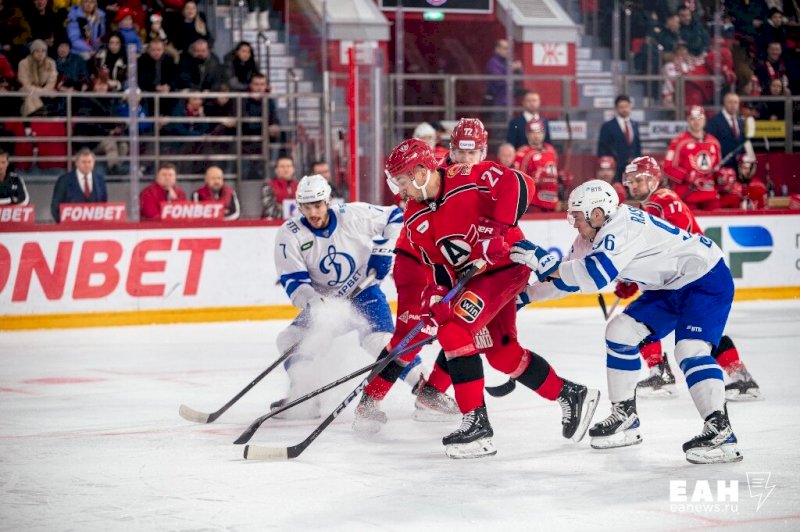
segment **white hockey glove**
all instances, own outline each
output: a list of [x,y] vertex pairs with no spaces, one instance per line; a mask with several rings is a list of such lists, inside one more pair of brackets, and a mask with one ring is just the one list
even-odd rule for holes
[[517,242],[512,246],[510,254],[510,259],[515,262],[526,265],[536,274],[537,278],[540,282],[545,282],[552,273],[558,269],[560,261],[556,256],[549,253],[547,251],[527,240],[522,240]]

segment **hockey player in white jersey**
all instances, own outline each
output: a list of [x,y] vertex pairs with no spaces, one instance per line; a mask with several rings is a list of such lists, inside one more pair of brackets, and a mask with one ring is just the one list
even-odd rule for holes
[[635,393],[641,367],[639,343],[650,335],[661,338],[675,330],[675,357],[684,375],[696,408],[705,421],[703,432],[682,445],[687,460],[693,463],[733,462],[742,460],[727,413],[722,369],[711,356],[711,350],[720,340],[731,306],[734,290],[732,276],[722,257],[722,252],[710,239],[680,229],[657,217],[630,206],[619,206],[618,193],[605,181],[591,180],[573,190],[568,201],[568,221],[580,233],[564,261],[525,239],[512,248],[511,259],[530,266],[540,281],[526,291],[532,301],[561,297],[572,292],[596,292],[615,280],[637,283],[644,294],[609,322],[606,329],[607,371],[609,394],[612,405],[611,415],[589,429],[593,448],[613,448],[641,443],[640,423],[636,408]]
[[[362,318],[359,323],[344,323],[336,332],[344,333],[357,328],[361,347],[376,359],[392,336],[394,324],[388,302],[378,283],[391,271],[394,243],[402,226],[402,212],[399,208],[378,206],[365,203],[353,203],[330,206],[331,188],[326,179],[318,174],[301,178],[297,188],[296,199],[301,215],[286,221],[277,233],[274,259],[282,284],[293,305],[303,310],[296,319],[278,335],[277,343],[280,352],[284,352],[307,336],[318,306],[324,307],[326,299],[346,297],[373,270],[377,281],[352,298],[352,305]],[[284,363],[291,382],[288,398],[272,403],[274,408],[311,391],[302,389],[303,376],[314,372],[314,353],[297,352]],[[311,399],[276,416],[287,418],[319,417],[319,400]],[[411,386],[418,383],[423,367],[417,363],[412,370],[403,376]]]

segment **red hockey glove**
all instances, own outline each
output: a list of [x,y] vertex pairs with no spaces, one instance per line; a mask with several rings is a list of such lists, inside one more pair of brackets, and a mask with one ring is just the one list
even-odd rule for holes
[[622,299],[627,299],[634,296],[638,291],[638,284],[631,282],[631,283],[620,281],[618,281],[616,287],[614,291],[615,295]]
[[443,297],[450,291],[445,287],[440,285],[426,285],[422,293],[421,317],[426,323],[439,327],[451,319],[453,315],[453,311],[452,302],[446,303],[442,301]]
[[484,259],[490,265],[508,256],[509,248],[504,236],[508,228],[507,225],[485,218],[481,218],[477,227],[473,225],[465,238],[472,247],[472,251],[470,257],[470,261],[474,261],[478,259]]
[[685,183],[690,186],[690,189],[701,191],[715,191],[715,180],[712,175],[698,172],[696,170],[692,170],[687,175]]

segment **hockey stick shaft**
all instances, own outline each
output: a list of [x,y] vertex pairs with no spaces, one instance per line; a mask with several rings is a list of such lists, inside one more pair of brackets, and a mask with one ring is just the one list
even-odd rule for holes
[[[247,442],[263,423],[272,417],[278,414],[340,385],[370,371],[383,362],[383,359],[376,361],[336,380],[310,392],[280,407],[272,409],[271,411],[253,421],[249,427],[234,442],[234,444],[242,444]],[[435,340],[435,337],[430,337],[410,345],[400,351],[397,355],[398,357],[431,343]]]
[[609,310],[606,316],[606,321],[607,321],[611,318],[614,313],[615,310],[619,304],[621,300],[621,298],[617,296],[615,300]]
[[[209,414],[195,410],[183,404],[179,407],[179,415],[189,421],[200,423],[212,423],[228,410],[231,406],[237,402],[271,372],[282,363],[288,359],[297,349],[301,342],[297,342],[280,355],[279,358],[257,376],[246,386],[230,400],[218,410]],[[376,278],[375,273],[369,273],[347,297],[348,299],[352,299],[368,287]]]
[[605,319],[608,320],[609,312],[608,313],[606,302],[604,297],[602,293],[598,293],[598,302],[601,309],[603,313]]
[[[397,357],[402,350],[412,341],[425,325],[425,321],[421,320],[387,356],[380,360],[380,364],[376,365],[369,374],[302,442],[293,446],[281,448],[274,448],[255,446],[246,446],[244,452],[244,459],[272,460],[291,459],[300,455],[338,416],[363,390],[372,379],[376,376]],[[441,301],[447,303],[456,298],[469,280],[485,267],[485,262],[481,260],[475,263],[461,278],[456,284],[445,296]]]

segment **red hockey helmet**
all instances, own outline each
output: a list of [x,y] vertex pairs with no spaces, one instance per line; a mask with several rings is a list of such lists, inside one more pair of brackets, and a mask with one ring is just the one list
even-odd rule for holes
[[747,153],[743,153],[737,157],[738,173],[743,182],[748,182],[755,176],[757,164],[757,159]]
[[481,161],[485,159],[487,153],[488,139],[488,135],[482,122],[476,118],[461,118],[451,132],[450,137],[451,159],[455,159],[453,151],[457,149],[468,150],[482,150]]
[[706,116],[705,111],[703,107],[699,105],[694,105],[690,107],[690,108],[687,114],[687,119],[698,118],[705,118]]
[[413,138],[403,141],[394,148],[387,158],[385,164],[385,173],[387,177],[387,183],[389,187],[394,194],[398,194],[400,190],[398,179],[401,176],[405,175],[413,177],[417,166],[421,166],[430,171],[436,170],[437,162],[430,146],[422,140]]
[[601,156],[598,160],[598,169],[603,170],[608,170],[608,169],[616,171],[616,161],[614,157],[608,156]]
[[729,167],[723,167],[718,170],[717,176],[717,185],[727,192],[731,191],[735,183],[737,183],[736,171]]
[[625,168],[623,174],[622,183],[627,187],[631,185],[633,180],[641,176],[648,178],[653,178],[660,182],[661,171],[657,162],[652,156],[642,156],[632,160]]
[[540,133],[545,134],[545,129],[544,122],[538,119],[534,118],[527,123],[527,131],[530,133]]

